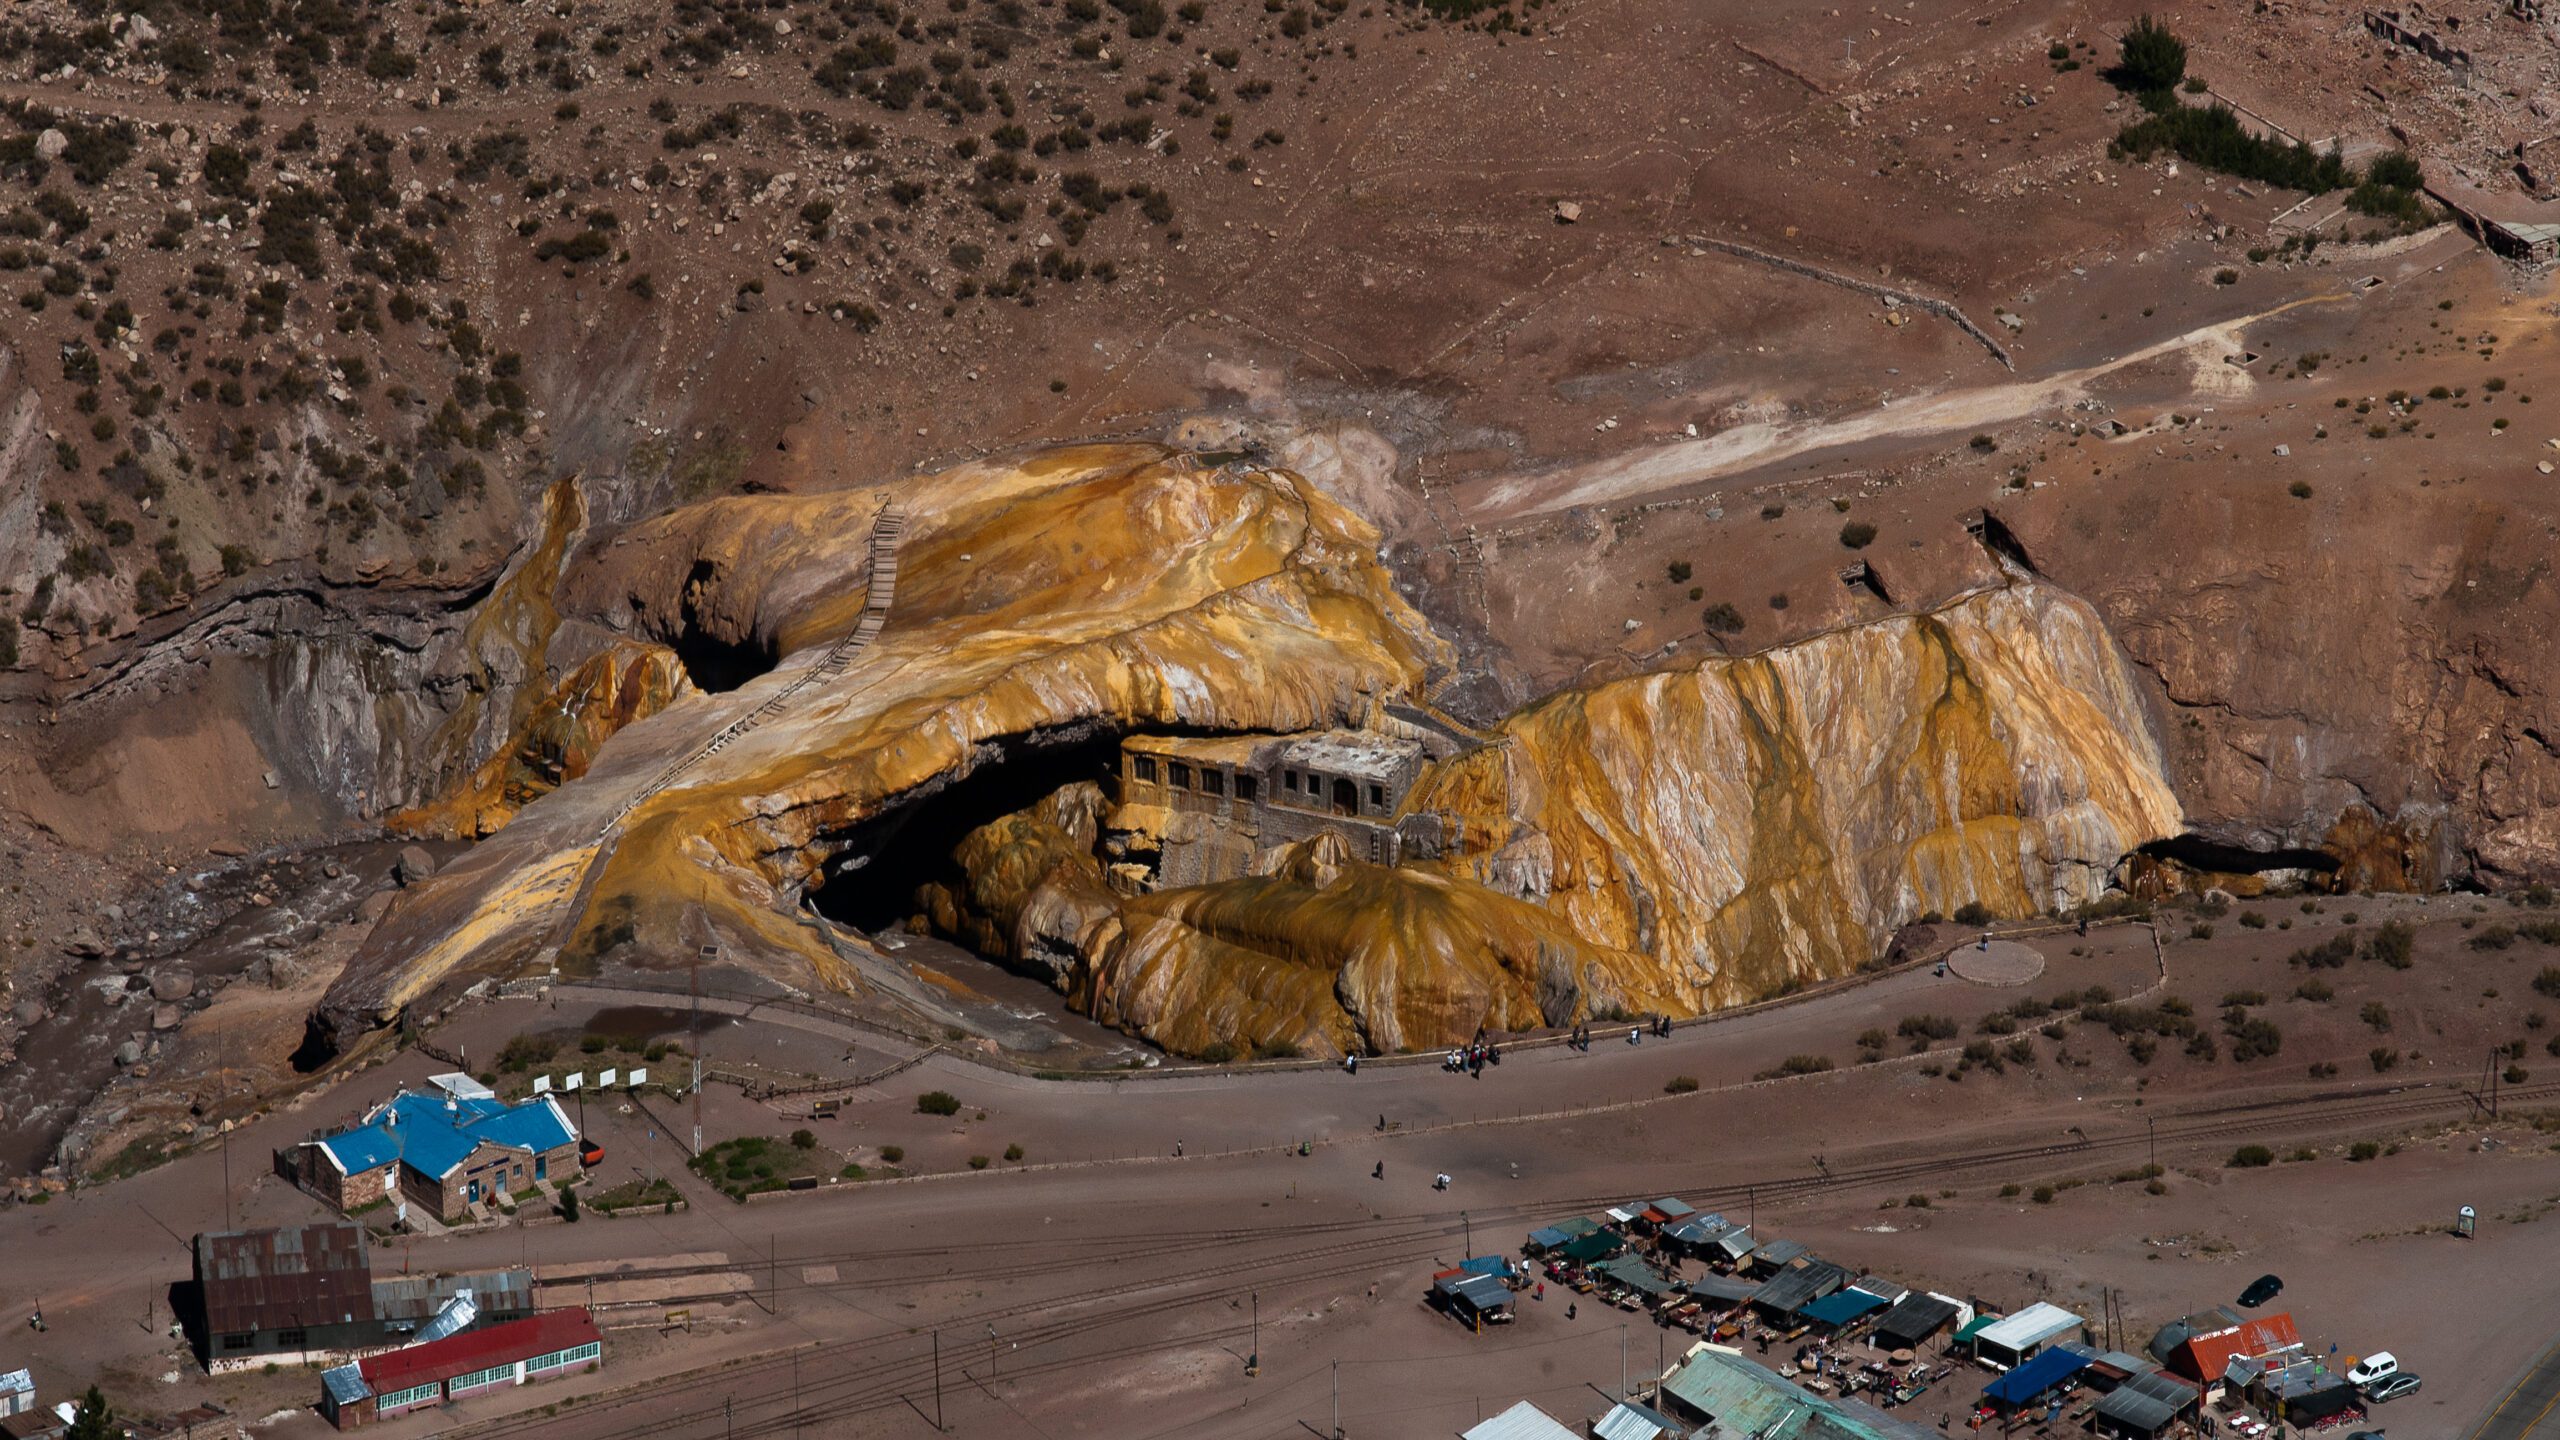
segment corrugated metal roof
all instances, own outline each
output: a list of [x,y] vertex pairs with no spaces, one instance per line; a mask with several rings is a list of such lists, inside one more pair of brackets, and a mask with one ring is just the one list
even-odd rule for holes
[[1914,1294],[1903,1299],[1875,1324],[1874,1331],[1881,1336],[1890,1336],[1916,1342],[1934,1334],[1954,1318],[1958,1311],[1953,1303],[1928,1294]]
[[1592,1424],[1592,1440],[1677,1440],[1685,1434],[1687,1427],[1670,1417],[1637,1402],[1627,1401],[1618,1404]]
[[2148,1370],[2131,1378],[2099,1400],[2094,1413],[2140,1433],[2155,1433],[2174,1421],[2180,1412],[2197,1401],[2195,1390],[2180,1382]]
[[2037,1302],[2011,1315],[2003,1318],[1976,1333],[1976,1344],[1994,1344],[2010,1350],[2027,1349],[2085,1324],[2083,1318],[2046,1302]]
[[589,1312],[582,1307],[543,1312],[531,1317],[369,1357],[358,1362],[364,1379],[378,1394],[446,1380],[498,1364],[533,1358],[600,1340]]
[[350,1363],[324,1370],[321,1379],[324,1391],[335,1404],[345,1406],[370,1397],[373,1393],[363,1380],[359,1364]]
[[1667,1402],[1710,1419],[1721,1432],[1764,1440],[1942,1440],[1935,1431],[1897,1419],[1858,1401],[1838,1401],[1810,1394],[1755,1361],[1714,1350],[1701,1350],[1664,1383]]
[[1522,1401],[1505,1411],[1463,1432],[1464,1440],[1579,1440],[1574,1434],[1528,1401]]
[[484,1314],[519,1315],[533,1310],[533,1281],[530,1269],[513,1267],[501,1270],[455,1274],[393,1276],[375,1278],[373,1288],[376,1317],[389,1322],[423,1322],[438,1313],[458,1292],[468,1289]]
[[2238,1357],[2260,1358],[2302,1348],[2303,1342],[2289,1312],[2277,1312],[2218,1331],[2191,1334],[2174,1357],[2174,1367],[2191,1378],[2218,1379],[2224,1375],[2231,1360]]
[[215,1334],[342,1324],[375,1319],[367,1240],[363,1227],[347,1222],[328,1222],[297,1228],[201,1234],[195,1237],[196,1267],[208,1329]]
[[1766,1283],[1753,1298],[1753,1304],[1779,1314],[1796,1314],[1813,1301],[1841,1289],[1849,1274],[1843,1267],[1812,1258],[1802,1266],[1784,1271]]

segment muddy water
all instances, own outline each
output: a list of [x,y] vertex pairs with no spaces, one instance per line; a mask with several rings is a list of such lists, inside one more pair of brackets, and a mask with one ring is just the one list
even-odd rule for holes
[[153,976],[183,970],[195,977],[191,995],[173,1002],[182,1014],[200,1009],[230,983],[287,983],[301,954],[331,925],[346,921],[367,896],[388,884],[401,845],[371,841],[237,859],[217,859],[124,903],[121,923],[104,915],[98,928],[105,954],[73,963],[43,1000],[49,1014],[21,1036],[15,1061],[0,1070],[0,1180],[38,1172],[57,1162],[64,1138],[118,1071],[117,1051],[131,1041],[149,1066],[172,1031],[154,1031]]

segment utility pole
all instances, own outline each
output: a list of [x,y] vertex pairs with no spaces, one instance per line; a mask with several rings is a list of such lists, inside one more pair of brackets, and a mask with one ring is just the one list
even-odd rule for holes
[[1331,1432],[1331,1440],[1345,1440],[1340,1414],[1339,1381],[1339,1362],[1337,1358],[1332,1364],[1332,1398],[1333,1420]]
[[769,1231],[769,1290],[768,1311],[769,1315],[778,1315],[778,1238]]
[[795,1437],[802,1433],[803,1421],[800,1384],[800,1356],[796,1351],[793,1357],[793,1412]]
[[947,1427],[944,1421],[942,1380],[939,1359],[939,1332],[937,1328],[933,1333],[933,1358],[936,1408],[935,1415],[935,1424],[938,1432],[947,1432]]
[[697,1157],[703,1152],[701,1101],[703,1061],[700,1001],[701,995],[701,965],[706,960],[717,965],[719,951],[716,944],[705,944],[697,950],[695,962],[690,969],[690,1047],[693,1070],[692,1121],[692,1153]]
[[1474,1254],[1472,1239],[1471,1221],[1466,1211],[1462,1210],[1461,1217],[1466,1249],[1464,1258],[1472,1258]]
[[990,1379],[997,1378],[999,1361],[998,1346],[998,1334],[995,1326],[991,1323],[986,1327],[990,1345]]
[[1252,1310],[1252,1346],[1246,1369],[1247,1377],[1258,1376],[1259,1362],[1259,1320],[1258,1291],[1251,1292]]
[[2150,1150],[2149,1167],[2154,1178],[2161,1174],[2157,1157],[2156,1128],[2156,1117],[2145,1115],[2149,1138]]

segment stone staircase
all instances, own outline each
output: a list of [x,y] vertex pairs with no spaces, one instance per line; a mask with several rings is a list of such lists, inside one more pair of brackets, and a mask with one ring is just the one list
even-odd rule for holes
[[883,631],[894,597],[897,575],[897,549],[906,526],[906,513],[893,502],[884,502],[872,525],[869,538],[870,568],[864,607],[855,627],[828,647],[817,663],[803,670],[756,709],[730,723],[694,751],[671,762],[614,814],[599,833],[612,831],[645,801],[669,788],[691,768],[754,730],[759,724],[783,712],[800,691],[820,681],[836,678]]

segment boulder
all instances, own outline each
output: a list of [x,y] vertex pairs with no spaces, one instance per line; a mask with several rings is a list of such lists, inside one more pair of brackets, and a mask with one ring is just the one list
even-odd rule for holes
[[393,892],[385,890],[371,893],[356,907],[355,916],[358,921],[367,924],[377,923],[390,908],[394,899]]
[[155,973],[150,979],[150,988],[154,999],[165,1004],[184,1000],[193,994],[195,989],[195,975],[185,968],[171,968]]
[[50,161],[59,159],[67,150],[69,142],[67,136],[59,129],[47,128],[38,135],[35,144],[35,152],[39,158]]
[[64,952],[75,957],[95,958],[105,953],[105,947],[94,932],[84,927],[73,931],[63,944]]
[[12,1017],[20,1027],[31,1027],[46,1019],[49,1013],[44,1005],[33,999],[22,1000],[13,1008]]
[[421,847],[413,845],[402,848],[398,855],[393,872],[395,878],[403,887],[412,886],[432,876],[436,869],[435,860]]
[[143,1053],[140,1042],[132,1040],[127,1040],[118,1046],[114,1054],[114,1063],[120,1067],[129,1067],[137,1064],[141,1061]]
[[176,1028],[182,1023],[183,1013],[177,1005],[164,1003],[155,1007],[152,1018],[152,1028],[156,1031],[168,1031]]

